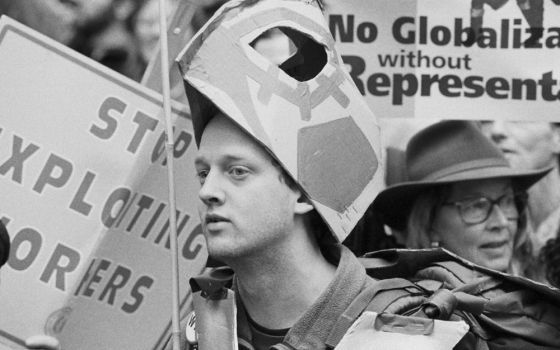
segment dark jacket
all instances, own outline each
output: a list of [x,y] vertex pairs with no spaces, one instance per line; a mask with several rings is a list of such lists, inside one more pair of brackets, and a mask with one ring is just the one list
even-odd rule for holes
[[[333,256],[333,260],[338,260],[335,276],[327,288],[310,308],[304,312],[300,319],[293,325],[285,337],[283,343],[275,346],[277,350],[312,349],[320,350],[327,348],[325,344],[339,317],[365,288],[373,280],[367,276],[363,266],[348,248],[341,245],[335,245],[327,254]],[[240,345],[240,349],[250,349],[251,337],[250,329],[242,303],[237,301],[237,331]],[[182,349],[189,349],[185,339],[182,340]],[[165,349],[171,350],[173,345],[169,342]],[[236,293],[235,285],[231,285],[231,289]],[[203,289],[193,293],[204,293]],[[183,336],[185,328],[181,327]],[[197,319],[199,315],[197,310]]]

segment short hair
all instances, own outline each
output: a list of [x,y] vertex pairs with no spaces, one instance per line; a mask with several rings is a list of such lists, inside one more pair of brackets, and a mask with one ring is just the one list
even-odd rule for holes
[[[407,240],[406,244],[408,248],[421,249],[430,247],[430,233],[435,217],[437,209],[443,204],[450,192],[451,188],[451,184],[446,184],[429,188],[416,197],[408,216],[407,223]],[[510,263],[509,272],[513,274],[531,278],[534,277],[534,271],[536,262],[532,254],[532,243],[529,237],[527,229],[528,212],[527,205],[524,199],[520,197],[516,197],[516,206],[519,213],[519,217],[517,221],[517,230],[514,234],[514,243],[512,259]],[[514,191],[516,191],[515,185],[513,185]]]
[[[336,243],[331,233],[330,235],[330,229],[326,223],[317,211],[314,209],[305,215],[305,223],[308,228],[312,232],[320,247],[330,245]],[[293,190],[299,190],[303,196],[307,196],[303,190],[299,185],[288,173],[278,161],[274,157],[270,155],[272,164],[279,170],[280,181],[284,183]]]
[[271,163],[278,169],[280,175],[279,176],[280,180],[284,183],[290,188],[294,190],[301,190],[299,185],[297,183],[288,173],[285,169],[279,162],[276,158],[275,158],[268,152],[267,152],[271,159]]

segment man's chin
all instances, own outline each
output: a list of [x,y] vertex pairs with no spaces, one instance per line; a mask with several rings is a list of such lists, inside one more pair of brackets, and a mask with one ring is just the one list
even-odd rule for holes
[[209,255],[207,260],[206,267],[210,268],[214,268],[228,265],[220,259],[213,256],[214,255]]
[[525,161],[525,159],[514,153],[505,153],[504,155],[506,159],[510,164],[511,167],[515,169],[526,170],[532,170],[531,166]]
[[517,164],[519,163],[517,156],[513,153],[505,151],[502,151],[506,159],[510,164],[512,167],[516,168],[521,164]]
[[208,252],[211,259],[225,263],[231,259],[234,259],[239,256],[239,254],[236,250],[229,247],[208,247]]

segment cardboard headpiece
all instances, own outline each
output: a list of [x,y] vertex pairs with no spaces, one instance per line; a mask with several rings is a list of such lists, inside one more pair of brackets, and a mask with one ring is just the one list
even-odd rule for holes
[[[371,203],[383,184],[379,129],[375,118],[348,74],[341,59],[334,46],[334,42],[318,4],[311,0],[231,0],[223,5],[182,51],[177,59],[182,73],[192,114],[195,138],[198,145],[205,126],[217,110],[221,111],[265,147],[300,186],[331,230],[338,241],[342,241],[350,232]],[[283,42],[274,38],[287,38]]]

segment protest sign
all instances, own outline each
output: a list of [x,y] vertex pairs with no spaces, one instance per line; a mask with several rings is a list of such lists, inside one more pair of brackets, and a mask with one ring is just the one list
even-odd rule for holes
[[[0,25],[0,191],[3,195],[0,216],[11,234],[12,250],[8,263],[2,270],[2,284],[0,290],[0,342],[20,347],[28,336],[45,333],[56,336],[65,349],[125,348],[152,349],[164,338],[170,323],[170,264],[166,169],[161,97],[138,84],[3,16]],[[199,273],[206,259],[203,240],[197,221],[195,203],[187,194],[195,193],[194,169],[191,162],[193,147],[191,127],[185,105],[173,106],[177,167],[179,246],[183,303],[188,299],[186,275]]]
[[[560,46],[560,27],[555,20],[560,17],[560,7],[553,1],[543,1],[542,12],[537,1],[527,1],[520,7],[516,1],[498,0],[480,1],[482,7],[471,9],[471,1],[459,0],[440,1],[434,0],[382,0],[373,2],[366,0],[326,1],[326,16],[338,50],[355,82],[378,118],[508,119],[513,120],[555,120],[560,110],[560,71],[556,63]],[[191,12],[177,11],[170,29],[170,52],[177,52],[184,44],[174,39],[181,37],[183,41],[192,34],[189,21],[181,21],[182,17],[190,18]],[[159,70],[148,68],[143,81],[159,89],[158,82]],[[476,37],[477,24],[471,25],[471,13],[478,13],[482,32]],[[174,86],[183,85],[175,76]]]
[[[560,50],[560,27],[557,21],[560,16],[560,7],[552,1],[545,1],[542,9],[538,8],[538,1],[526,1],[527,5],[520,6],[514,1],[486,1],[480,9],[471,9],[471,1],[457,0],[446,1],[426,0],[383,0],[377,1],[353,0],[349,1],[327,1],[329,28],[338,44],[338,48],[357,86],[365,96],[371,109],[381,118],[514,119],[557,120],[560,109],[560,70],[557,62]],[[477,14],[482,23],[474,21],[471,26],[471,13]]]

